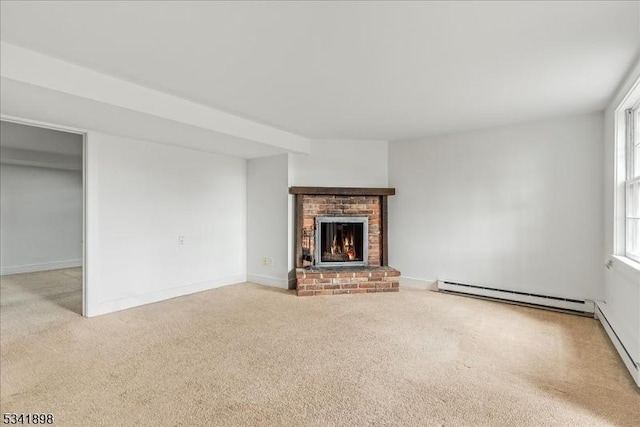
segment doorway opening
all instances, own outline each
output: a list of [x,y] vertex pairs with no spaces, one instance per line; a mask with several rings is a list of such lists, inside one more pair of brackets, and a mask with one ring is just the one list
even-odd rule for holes
[[85,315],[85,161],[85,137],[83,133],[3,117],[0,121],[0,288],[1,293],[3,332],[11,329],[10,322],[41,322],[74,314]]

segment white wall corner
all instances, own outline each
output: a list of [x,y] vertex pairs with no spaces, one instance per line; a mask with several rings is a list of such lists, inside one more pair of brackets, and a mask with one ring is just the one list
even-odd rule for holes
[[289,289],[289,280],[286,278],[273,277],[269,276],[254,274],[247,274],[247,282],[268,286],[275,287],[283,289]]
[[[291,176],[290,185],[303,186],[350,187],[386,187],[389,183],[389,141],[377,140],[312,140],[309,153],[305,154],[296,154],[290,158],[289,172]],[[367,168],[352,168],[353,159],[357,159],[362,164],[367,164]]]

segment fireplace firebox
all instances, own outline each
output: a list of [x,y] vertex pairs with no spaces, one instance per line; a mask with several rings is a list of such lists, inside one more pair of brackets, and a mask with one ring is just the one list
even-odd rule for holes
[[366,266],[368,263],[368,217],[316,217],[315,256],[316,266],[321,267],[354,266]]

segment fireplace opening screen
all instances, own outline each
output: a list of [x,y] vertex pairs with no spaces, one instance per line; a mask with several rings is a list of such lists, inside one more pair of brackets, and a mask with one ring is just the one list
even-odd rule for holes
[[316,249],[316,262],[318,266],[367,265],[368,239],[368,217],[320,217],[316,219],[317,246]]

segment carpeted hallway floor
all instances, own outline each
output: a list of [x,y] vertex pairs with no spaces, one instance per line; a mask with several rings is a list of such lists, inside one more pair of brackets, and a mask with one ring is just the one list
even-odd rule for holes
[[[535,426],[640,425],[640,394],[599,324],[593,319],[432,292],[403,289],[398,293],[299,298],[288,292],[251,284],[230,286],[90,319],[79,317],[79,275],[76,269],[53,272],[8,276],[1,278],[1,412],[52,412],[58,425],[81,426],[267,425],[272,426],[329,425],[464,426],[468,425]],[[53,296],[43,282],[75,283],[77,293]]]

